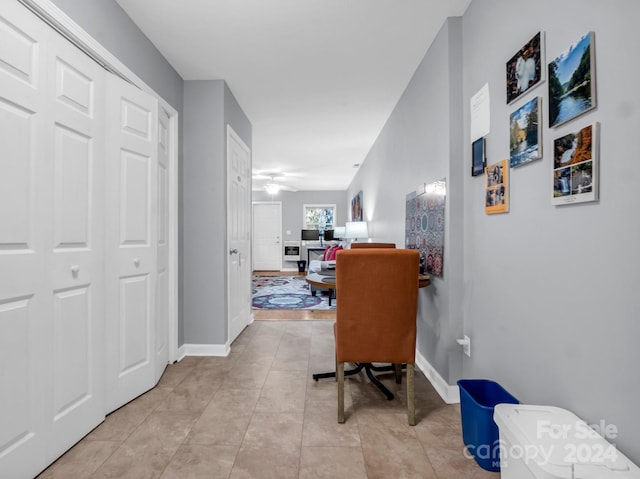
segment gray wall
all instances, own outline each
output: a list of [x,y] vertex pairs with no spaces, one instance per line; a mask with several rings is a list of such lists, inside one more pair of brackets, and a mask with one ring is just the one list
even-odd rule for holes
[[251,125],[223,80],[206,81],[186,81],[184,88],[184,99],[185,115],[183,196],[184,200],[184,249],[183,260],[184,282],[184,344],[225,344],[227,340],[227,294],[226,279],[227,275],[226,184],[226,124],[230,125],[246,144],[251,148]]
[[[300,232],[302,228],[303,218],[303,205],[308,204],[336,204],[336,216],[335,220],[337,226],[343,226],[348,219],[349,209],[346,191],[299,191],[295,192],[285,191],[281,191],[274,197],[263,191],[254,191],[252,195],[252,201],[280,201],[282,204],[282,235],[283,241],[296,240],[300,240]],[[296,262],[286,261],[283,254],[282,264],[283,269],[297,269]],[[306,250],[301,250],[301,259],[306,261],[307,257]],[[285,234],[288,230],[292,233],[289,235]]]
[[156,48],[138,28],[114,0],[51,0],[64,12],[104,47],[108,50],[152,88],[181,114],[183,97],[182,92],[183,80]]
[[[640,464],[640,385],[635,367],[640,363],[640,350],[636,345],[640,327],[637,293],[640,289],[638,273],[640,229],[634,180],[640,177],[640,168],[634,143],[640,123],[637,78],[640,73],[640,60],[631,47],[637,44],[637,21],[640,17],[640,3],[635,0],[618,0],[606,3],[595,0],[535,1],[512,1],[506,9],[502,0],[475,0],[463,18],[465,101],[487,81],[491,90],[491,134],[487,137],[488,159],[492,162],[509,156],[509,115],[521,102],[506,106],[505,81],[505,62],[539,30],[545,31],[547,63],[589,30],[595,31],[597,109],[556,129],[548,129],[546,82],[525,98],[543,97],[543,160],[511,171],[511,208],[508,214],[487,217],[482,210],[482,181],[465,175],[465,330],[472,336],[473,357],[464,363],[464,376],[495,377],[524,402],[552,404],[569,409],[592,424],[603,420],[618,427],[620,433],[614,442]],[[551,207],[552,139],[597,121],[601,123],[600,148],[600,202],[571,206]],[[465,170],[469,163],[468,114],[465,110]]]
[[461,18],[453,18],[446,22],[399,101],[349,189],[349,197],[355,195],[359,190],[363,190],[364,216],[368,220],[374,241],[391,241],[399,245],[405,245],[405,195],[415,190],[419,185],[447,178],[447,205],[445,221],[444,274],[442,278],[434,277],[431,286],[420,290],[419,303],[418,347],[420,352],[447,382],[453,383],[462,375],[462,357],[454,340],[462,334],[462,223],[463,219],[461,149],[460,132],[462,128],[461,93]]
[[[363,189],[365,215],[370,219],[375,239],[403,241],[404,195],[419,184],[447,176],[448,186],[444,277],[420,293],[419,350],[451,385],[460,377],[482,377],[497,380],[523,402],[555,405],[570,409],[589,423],[615,424],[620,434],[612,441],[635,462],[640,462],[640,388],[634,368],[640,361],[636,338],[640,336],[639,307],[635,297],[640,288],[636,267],[640,262],[640,224],[637,219],[637,196],[633,181],[640,176],[640,165],[632,147],[639,121],[636,79],[640,71],[640,59],[632,54],[640,3],[634,0],[605,3],[594,0],[536,1],[512,0],[507,9],[505,0],[474,0],[461,20],[452,18],[442,29],[350,187],[349,197]],[[546,64],[587,31],[595,31],[598,106],[595,110],[556,129],[547,128],[547,82],[511,105],[506,105],[505,63],[539,30],[546,32]],[[543,97],[543,159],[511,171],[511,205],[509,214],[485,215],[482,177],[470,177],[469,98],[488,82],[490,87],[491,131],[486,140],[489,163],[509,157],[509,114],[529,98]],[[552,139],[596,121],[601,123],[600,147],[601,167],[599,202],[560,207],[551,206]],[[472,358],[465,358],[452,340],[463,332],[472,336]],[[394,183],[385,181],[393,171]]]
[[224,186],[226,180],[223,159],[225,131],[223,114],[224,108],[224,81],[186,81],[184,88],[184,116],[183,213],[183,299],[184,343],[212,343],[225,344],[226,297],[221,286],[222,279],[226,273],[223,251],[226,240],[226,230],[224,224],[226,197]]

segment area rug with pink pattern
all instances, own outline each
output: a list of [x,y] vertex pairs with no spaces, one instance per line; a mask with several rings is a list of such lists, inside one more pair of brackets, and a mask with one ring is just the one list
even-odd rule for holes
[[330,310],[335,309],[335,300],[329,307],[328,294],[326,291],[318,291],[315,296],[311,293],[309,285],[306,281],[304,276],[262,276],[254,275],[252,281],[252,308],[257,309],[309,310]]

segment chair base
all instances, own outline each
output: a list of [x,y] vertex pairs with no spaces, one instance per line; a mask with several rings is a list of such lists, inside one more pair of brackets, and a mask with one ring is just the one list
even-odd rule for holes
[[[407,412],[408,424],[415,427],[416,421],[415,417],[414,378],[414,373],[415,367],[412,363],[406,365],[406,380],[407,402]],[[344,398],[344,378],[346,374],[343,362],[337,362],[336,369],[338,400],[338,410],[337,419],[340,424],[345,423]],[[371,372],[372,365],[369,363],[357,363],[357,367],[353,370],[349,371],[350,375],[355,374],[356,369],[359,371],[364,368],[372,382],[388,392],[387,399],[393,399],[393,394],[389,391],[375,378]],[[390,367],[397,372],[398,368],[394,365]]]
[[[398,373],[398,368],[402,368],[406,365],[375,366],[371,363],[354,363],[356,367],[352,369],[343,371],[344,376],[347,377],[360,373],[364,369],[367,376],[374,385],[386,396],[387,400],[394,400],[394,394],[376,378],[373,372],[383,372],[394,371],[396,374],[396,382],[400,384]],[[321,373],[313,374],[313,379],[317,381],[324,378],[336,378],[336,372],[329,372],[327,373]]]

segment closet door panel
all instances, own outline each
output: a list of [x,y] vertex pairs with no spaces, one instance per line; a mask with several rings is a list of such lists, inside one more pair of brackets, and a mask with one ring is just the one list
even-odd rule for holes
[[22,250],[26,252],[32,246],[34,205],[33,170],[36,159],[35,155],[34,138],[37,133],[35,106],[33,101],[25,102],[21,105],[12,104],[6,98],[0,98],[0,134],[1,144],[0,167],[2,171],[0,179],[0,247],[4,250]]
[[49,291],[51,298],[51,380],[52,400],[47,410],[52,432],[49,459],[55,459],[102,421],[105,415],[104,281],[104,180],[105,114],[104,101],[106,72],[96,63],[55,32],[50,32],[49,47],[51,51],[46,64],[46,84],[49,143],[50,147],[45,160],[51,167],[49,205],[52,231],[48,241],[47,262],[50,280]]
[[46,49],[45,29],[38,20],[15,1],[3,6],[0,16],[0,385],[0,477],[30,477],[39,471],[36,458],[46,456],[49,431],[44,411],[51,396],[46,386],[49,371],[46,350],[51,329],[47,316],[50,304],[46,281],[46,237],[51,233],[46,211],[47,171],[40,169],[46,140],[44,114],[45,94],[40,81]]
[[91,294],[89,288],[84,287],[58,291],[54,292],[54,333],[52,338],[53,342],[53,371],[56,382],[53,408],[55,421],[68,414],[85,402],[91,400],[92,384],[93,379],[89,366],[93,361],[91,346],[91,321],[92,317],[91,308]]
[[168,334],[169,326],[169,281],[169,189],[169,174],[171,147],[170,140],[170,118],[161,106],[158,112],[158,126],[157,153],[158,157],[157,180],[157,195],[158,199],[157,212],[157,278],[155,323],[156,327],[155,348],[155,381],[159,380],[167,365],[169,360]]
[[[120,247],[131,247],[138,251],[150,246],[149,239],[150,206],[149,204],[151,157],[122,149],[120,157],[120,177],[121,181],[119,202],[120,206]],[[125,268],[130,265],[124,264]]]
[[157,102],[154,98],[110,74],[107,84],[107,157],[106,161],[107,215],[106,309],[107,313],[107,385],[107,411],[114,410],[154,386],[155,300],[156,289],[157,185]]

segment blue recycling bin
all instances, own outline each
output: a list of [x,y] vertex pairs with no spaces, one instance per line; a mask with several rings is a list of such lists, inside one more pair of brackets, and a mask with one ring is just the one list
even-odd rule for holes
[[473,456],[479,466],[488,471],[496,472],[500,470],[500,448],[498,427],[493,419],[494,408],[496,404],[503,403],[518,404],[519,400],[512,395],[496,382],[484,379],[464,379],[457,381],[459,388],[463,441],[467,449]]

